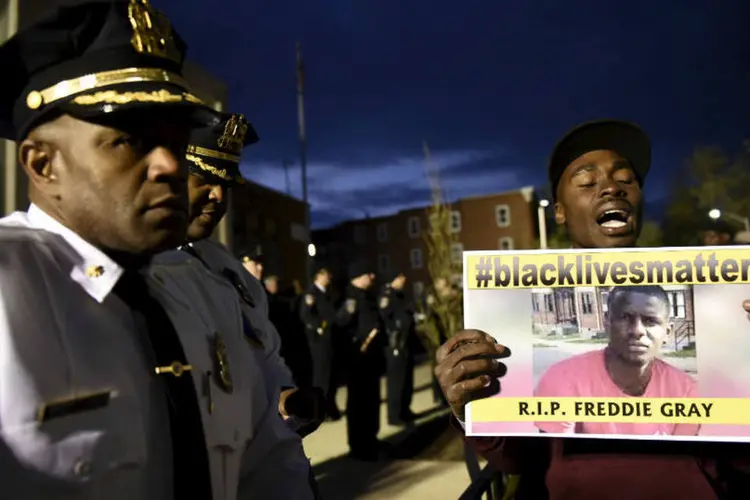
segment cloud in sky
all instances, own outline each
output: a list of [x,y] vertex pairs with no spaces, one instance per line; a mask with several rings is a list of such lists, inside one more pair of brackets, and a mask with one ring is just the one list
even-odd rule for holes
[[[314,162],[308,165],[308,196],[311,206],[313,227],[324,227],[349,219],[392,214],[399,210],[427,205],[431,200],[424,155],[392,157],[382,162],[370,162],[362,164],[348,164],[336,162]],[[431,152],[431,162],[439,170],[442,184],[449,199],[482,193],[487,193],[521,187],[523,169],[516,165],[509,164],[509,159],[502,154],[494,151],[478,150],[445,150]],[[244,162],[242,168],[243,174],[254,181],[272,188],[301,198],[301,182],[299,165],[290,166],[286,173],[281,165],[265,161]]]

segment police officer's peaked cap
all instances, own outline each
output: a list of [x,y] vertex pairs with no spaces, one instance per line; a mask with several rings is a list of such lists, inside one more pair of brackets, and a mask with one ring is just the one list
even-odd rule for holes
[[368,262],[364,260],[360,260],[350,264],[348,273],[349,279],[354,279],[361,276],[368,274],[375,273],[374,267]]
[[215,113],[193,94],[181,75],[187,45],[171,27],[168,20],[145,0],[107,0],[62,7],[45,19],[19,32],[0,47],[0,67],[3,73],[3,85],[0,97],[0,137],[16,140],[24,138],[33,127],[60,111],[89,121],[118,111],[156,106],[183,107],[195,112],[197,123],[209,124],[217,120]]
[[241,249],[238,256],[242,262],[251,261],[262,263],[263,261],[263,255],[262,246],[258,243],[251,243]]
[[244,180],[239,169],[242,150],[245,146],[259,142],[259,138],[253,126],[240,114],[221,114],[219,122],[205,127],[195,128],[192,132],[187,151],[186,158],[191,172],[204,176],[209,176],[221,182],[228,184],[243,184]]
[[557,188],[560,180],[567,167],[576,159],[589,152],[599,150],[608,150],[613,151],[629,161],[633,170],[642,186],[650,169],[651,157],[651,147],[649,138],[643,130],[636,125],[629,122],[617,120],[601,120],[583,123],[570,130],[556,145],[550,158],[548,169],[553,198],[557,199]]

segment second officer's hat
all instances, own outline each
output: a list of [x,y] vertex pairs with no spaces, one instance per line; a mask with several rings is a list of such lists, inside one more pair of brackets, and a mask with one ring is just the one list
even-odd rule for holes
[[0,137],[15,140],[24,138],[33,127],[58,113],[65,113],[79,118],[92,120],[118,111],[158,105],[184,107],[195,112],[199,123],[214,123],[217,119],[213,111],[192,93],[181,72],[187,45],[172,28],[167,18],[151,6],[148,0],[109,0],[90,2],[58,8],[51,16],[19,32],[0,47],[0,66],[3,71],[3,91],[0,97]]
[[260,263],[262,264],[264,261],[262,246],[258,243],[253,243],[249,244],[243,248],[238,252],[238,256],[243,263],[250,261]]
[[186,157],[191,172],[212,177],[226,184],[243,184],[244,180],[239,169],[242,150],[245,146],[259,142],[259,138],[252,125],[240,114],[221,114],[220,121],[207,127],[202,127],[194,129],[189,142]]

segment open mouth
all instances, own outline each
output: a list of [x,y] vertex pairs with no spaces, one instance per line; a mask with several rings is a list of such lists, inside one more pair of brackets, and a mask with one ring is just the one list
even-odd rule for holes
[[623,228],[627,225],[630,215],[629,211],[621,209],[610,209],[601,213],[596,220],[599,225],[605,228],[609,228],[614,229]]

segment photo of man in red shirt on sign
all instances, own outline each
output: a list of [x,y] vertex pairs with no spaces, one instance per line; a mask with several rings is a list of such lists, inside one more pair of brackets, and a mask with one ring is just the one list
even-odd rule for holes
[[[671,330],[669,298],[662,287],[655,286],[614,287],[607,295],[608,313],[605,326],[609,341],[606,348],[576,355],[552,365],[544,374],[535,389],[535,397],[580,397],[625,398],[632,397],[655,398],[697,398],[697,384],[689,374],[659,359],[660,351]],[[696,424],[607,422],[536,422],[540,431],[547,433],[669,435],[697,435],[700,427]]]

